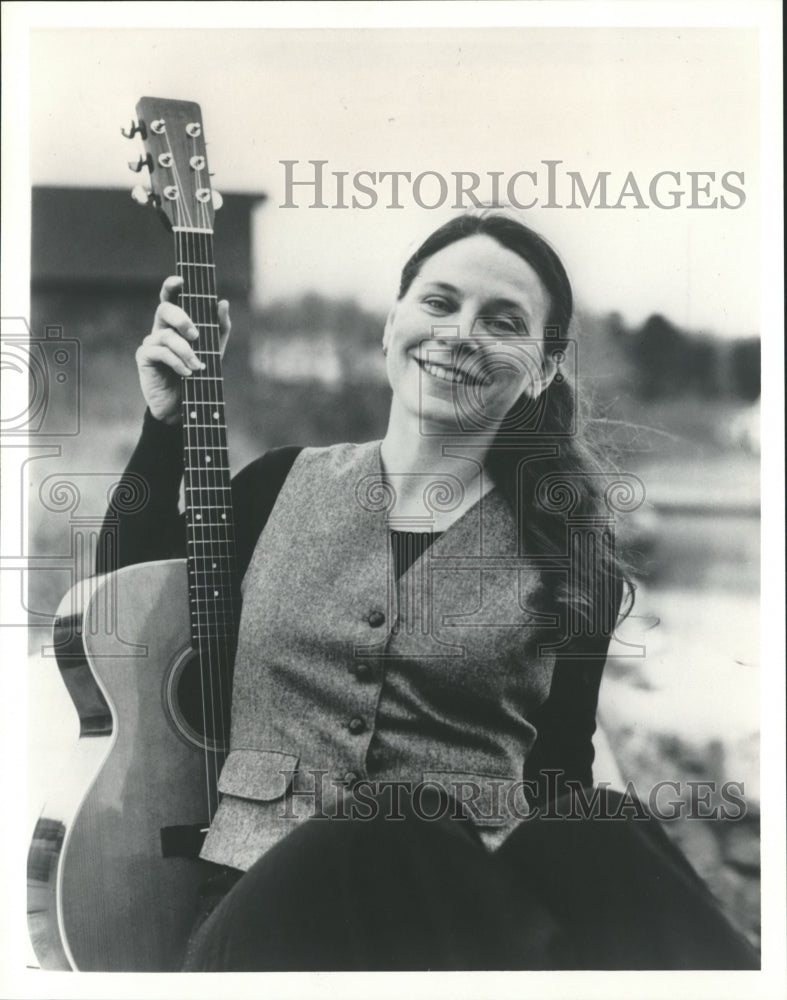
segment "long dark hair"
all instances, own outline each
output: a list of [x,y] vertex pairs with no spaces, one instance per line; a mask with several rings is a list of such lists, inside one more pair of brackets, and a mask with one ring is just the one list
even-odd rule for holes
[[[554,596],[565,607],[568,635],[610,635],[614,627],[624,587],[628,590],[627,614],[633,602],[633,583],[615,548],[613,524],[608,499],[615,472],[609,457],[588,436],[575,382],[558,363],[558,371],[536,401],[524,395],[517,400],[504,419],[487,456],[486,467],[517,518],[521,553],[564,567],[570,561],[570,570],[554,574]],[[399,299],[406,294],[425,261],[450,244],[475,235],[487,235],[528,263],[539,277],[549,295],[550,303],[543,343],[553,358],[564,360],[569,357],[569,329],[573,314],[573,295],[570,281],[560,258],[548,242],[505,209],[481,209],[458,216],[434,231],[406,262],[400,278]]]

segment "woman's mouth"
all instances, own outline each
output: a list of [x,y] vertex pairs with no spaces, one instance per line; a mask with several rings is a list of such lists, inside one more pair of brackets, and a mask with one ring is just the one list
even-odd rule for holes
[[419,357],[415,357],[415,361],[424,372],[431,377],[448,383],[469,384],[481,384],[483,380],[472,375],[465,370],[459,369],[453,366],[429,361],[425,361]]

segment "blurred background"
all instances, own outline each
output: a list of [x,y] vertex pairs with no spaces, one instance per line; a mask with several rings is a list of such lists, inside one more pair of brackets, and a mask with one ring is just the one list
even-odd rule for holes
[[[76,541],[95,537],[110,488],[135,446],[143,410],[132,355],[150,326],[162,278],[173,270],[171,244],[153,213],[130,202],[124,162],[138,158],[139,146],[118,136],[143,92],[198,100],[202,104],[215,183],[225,196],[215,236],[220,293],[231,300],[234,330],[225,362],[232,465],[235,471],[270,446],[370,440],[384,433],[388,396],[380,348],[383,324],[408,248],[445,217],[410,205],[401,211],[283,209],[281,159],[326,159],[330,170],[530,170],[550,156],[591,178],[602,169],[649,178],[658,170],[739,170],[756,177],[758,138],[757,49],[751,32],[702,29],[501,29],[493,31],[170,32],[41,31],[31,41],[32,282],[30,324],[51,379],[38,442],[24,469],[30,497],[28,598],[31,644],[31,812],[63,732],[74,734],[74,719],[51,660],[42,655],[52,615],[74,576]],[[666,824],[736,923],[756,945],[759,940],[759,429],[760,357],[758,199],[754,183],[740,211],[533,211],[527,220],[555,244],[568,265],[581,307],[576,327],[579,372],[590,430],[604,442],[614,463],[645,482],[647,503],[619,525],[621,543],[638,582],[635,608],[623,626],[602,687],[600,718],[620,776],[645,797],[657,781],[678,781],[688,804],[691,781],[740,782],[747,811],[738,821],[680,818]],[[194,85],[190,66],[207,67]]]

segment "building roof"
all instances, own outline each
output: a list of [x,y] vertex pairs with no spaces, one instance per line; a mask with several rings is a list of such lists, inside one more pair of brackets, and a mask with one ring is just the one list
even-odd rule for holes
[[[107,189],[38,186],[32,190],[32,228],[31,277],[34,285],[96,284],[149,285],[151,281],[159,281],[174,270],[173,238],[168,234],[154,209],[139,206],[131,199],[129,189]],[[229,193],[216,217],[214,241],[215,256],[221,279],[221,292],[248,294],[251,284],[251,216],[253,208],[265,201],[265,194]]]

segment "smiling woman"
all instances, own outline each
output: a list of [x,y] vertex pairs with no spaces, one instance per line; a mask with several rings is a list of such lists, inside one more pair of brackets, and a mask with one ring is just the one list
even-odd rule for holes
[[[609,792],[592,795],[593,736],[599,683],[627,583],[615,551],[612,512],[634,502],[631,485],[592,454],[580,437],[571,353],[572,289],[558,256],[537,234],[504,212],[487,210],[460,216],[432,234],[408,262],[382,338],[393,397],[385,438],[365,444],[277,449],[248,466],[232,483],[242,588],[228,753],[218,784],[222,797],[201,850],[206,880],[184,966],[191,971],[626,968],[753,968],[757,961],[725,920],[701,881],[638,800]],[[199,333],[178,301],[182,282],[166,280],[152,328],[136,356],[149,413],[126,476],[146,478],[152,502],[132,514],[113,504],[107,530],[117,530],[121,564],[184,554],[184,527],[177,509],[181,423],[200,415],[182,404],[181,385],[201,372]],[[229,331],[228,307],[220,303],[217,316],[225,336]]]

